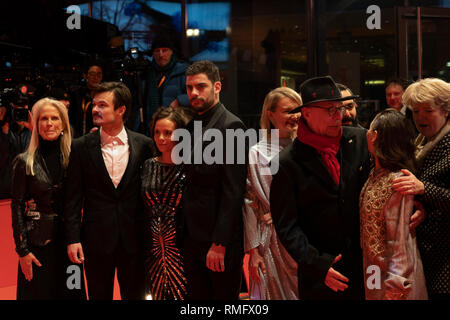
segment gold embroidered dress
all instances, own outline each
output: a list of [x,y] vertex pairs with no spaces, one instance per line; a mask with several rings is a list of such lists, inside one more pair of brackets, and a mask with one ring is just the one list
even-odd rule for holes
[[398,172],[391,172],[385,169],[378,169],[371,172],[368,179],[361,192],[360,197],[361,244],[363,255],[365,294],[367,300],[422,300],[428,298],[425,283],[422,264],[415,237],[409,232],[410,217],[413,212],[413,195],[404,196],[398,192],[394,192],[392,188],[392,181],[403,173]]

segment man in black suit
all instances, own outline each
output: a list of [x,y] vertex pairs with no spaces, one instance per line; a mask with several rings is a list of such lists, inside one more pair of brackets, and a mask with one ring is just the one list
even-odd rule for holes
[[[224,164],[231,147],[231,141],[224,142],[222,153],[222,163],[206,164],[204,158],[200,163],[192,161],[193,164],[186,166],[187,186],[184,194],[183,207],[185,241],[184,248],[185,268],[188,286],[188,299],[201,300],[236,300],[239,296],[243,255],[243,232],[242,209],[247,171],[245,164],[248,152],[248,143],[240,144],[234,139],[234,155],[233,164]],[[190,104],[197,114],[188,126],[188,130],[193,133],[195,124],[201,122],[202,131],[212,130],[221,134],[225,141],[225,130],[245,129],[244,125],[240,119],[227,110],[219,100],[221,85],[219,71],[216,65],[208,61],[201,61],[193,64],[186,70],[186,87]],[[201,154],[206,153],[206,148],[210,143],[199,141],[190,141],[196,146],[191,151],[200,146]],[[244,154],[244,160],[240,165],[236,159]]]
[[298,263],[299,294],[301,299],[364,299],[362,256],[359,235],[359,194],[368,176],[370,165],[364,129],[341,125],[345,110],[340,101],[352,99],[356,96],[343,97],[332,78],[328,76],[306,80],[300,88],[303,105],[291,112],[302,112],[297,137],[292,144],[283,150],[279,156],[279,169],[273,178],[270,192],[271,212],[278,236],[290,254]]
[[107,82],[98,85],[93,101],[93,121],[100,129],[74,140],[72,145],[67,177],[66,199],[64,216],[69,258],[75,263],[84,263],[90,299],[112,300],[115,271],[116,269],[122,299],[144,299],[144,283],[142,241],[143,210],[140,197],[140,168],[143,162],[153,154],[151,139],[143,135],[130,131],[124,127],[124,120],[131,105],[131,93],[125,85],[119,82]]

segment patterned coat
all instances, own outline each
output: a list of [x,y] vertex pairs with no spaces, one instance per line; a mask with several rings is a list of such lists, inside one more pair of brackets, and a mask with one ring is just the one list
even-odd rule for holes
[[447,132],[426,155],[423,159],[417,173],[417,178],[424,183],[425,191],[421,200],[424,205],[426,212],[426,219],[417,229],[417,236],[419,248],[422,258],[427,285],[428,292],[431,298],[436,294],[450,294],[450,234],[449,230],[450,212],[450,132]]

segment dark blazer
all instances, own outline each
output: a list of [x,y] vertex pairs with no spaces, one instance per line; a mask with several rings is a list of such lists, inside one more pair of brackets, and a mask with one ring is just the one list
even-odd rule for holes
[[143,209],[140,194],[140,169],[144,161],[153,155],[152,140],[145,136],[126,129],[130,151],[128,165],[119,185],[116,189],[110,178],[104,162],[101,150],[100,129],[94,132],[73,140],[67,175],[66,201],[64,213],[67,244],[81,242],[83,247],[93,252],[100,252],[111,253],[120,243],[124,249],[131,253],[136,253],[142,245]]
[[[192,164],[184,166],[186,170],[187,184],[183,199],[183,212],[185,227],[185,234],[196,241],[203,242],[207,248],[213,243],[220,244],[226,246],[225,268],[240,265],[243,257],[243,230],[242,209],[246,184],[247,168],[246,161],[242,164],[205,164],[203,160],[201,164]],[[227,153],[226,149],[225,136],[225,129],[246,129],[241,120],[226,109],[220,102],[211,111],[203,125],[204,130],[211,128],[217,129],[223,134],[224,140],[223,158],[225,163]],[[246,160],[248,153],[248,143],[243,150],[238,151],[244,153]],[[193,120],[187,127],[192,135],[193,129]],[[203,141],[203,150],[210,142]],[[237,154],[235,141],[235,160]]]
[[450,282],[448,274],[448,266],[450,266],[450,235],[449,231],[450,195],[450,132],[447,132],[424,157],[416,173],[419,180],[423,182],[425,190],[423,195],[418,197],[425,207],[426,217],[424,221],[417,227],[417,240],[423,264],[428,293],[433,299],[433,295],[448,295],[450,291]]
[[[274,161],[279,160],[279,169],[273,178],[270,194],[271,211],[277,233],[281,241],[293,258],[298,262],[299,284],[300,299],[309,299],[364,298],[362,278],[363,273],[359,231],[359,195],[370,169],[370,165],[364,129],[349,127],[343,127],[340,150],[337,155],[341,166],[339,188],[330,175],[317,151],[295,139],[292,145],[285,148]],[[342,260],[332,267],[350,279],[349,287],[345,293],[335,293],[324,284],[325,277],[335,257],[342,253]]]

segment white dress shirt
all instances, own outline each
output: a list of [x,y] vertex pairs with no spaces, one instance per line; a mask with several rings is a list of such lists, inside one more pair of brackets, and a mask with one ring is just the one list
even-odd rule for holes
[[122,178],[127,166],[129,158],[129,150],[128,137],[124,126],[122,130],[117,136],[110,136],[100,128],[101,148],[102,153],[106,168],[113,183],[116,188],[119,184]]

